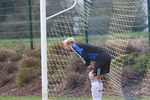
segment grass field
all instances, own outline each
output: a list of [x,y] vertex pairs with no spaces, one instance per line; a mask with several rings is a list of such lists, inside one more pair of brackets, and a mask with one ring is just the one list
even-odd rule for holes
[[[19,49],[23,50],[26,49],[30,49],[30,39],[0,39],[0,47],[5,48],[10,48],[18,46],[19,48]],[[103,45],[103,44],[108,37],[112,37],[112,35],[104,34],[102,35],[88,35],[88,42],[91,43],[98,44],[96,43]],[[149,35],[149,34],[145,32],[146,33],[131,33],[117,34],[113,35],[113,38],[119,38],[117,39],[124,38],[132,38],[130,39],[144,37],[148,39]],[[60,41],[59,42],[64,40],[66,37],[56,37],[52,38],[48,38],[48,41],[53,42],[51,41],[55,42],[58,41],[56,42]],[[33,38],[33,44],[35,48],[39,47],[40,45],[40,38]],[[75,41],[81,42],[85,42],[85,36],[72,36],[77,40]]]
[[[19,96],[17,97],[5,96],[0,96],[0,100],[42,100],[40,96],[21,96],[23,97]],[[58,98],[49,98],[49,100],[92,100],[92,98],[86,98],[82,97],[84,98],[80,97],[82,98],[72,97],[60,97]],[[103,100],[123,100],[125,99],[113,98],[103,98]],[[133,99],[129,99],[132,100],[150,100],[150,98],[135,98]]]
[[[22,52],[26,50],[29,50],[30,48],[30,40],[28,39],[7,39],[3,40],[5,39],[0,39],[0,48],[14,49],[13,48],[17,49],[17,51]],[[101,45],[102,44],[106,38],[107,35],[89,35],[89,40],[88,38],[89,43],[94,43],[94,41],[100,40]],[[52,42],[60,42],[64,40],[65,39],[67,38],[65,37],[63,37],[59,38],[61,37],[58,37],[54,38],[48,38],[48,43],[51,43],[52,45]],[[35,49],[40,49],[40,38],[34,38],[33,41],[33,45]],[[73,37],[77,40],[75,41],[81,42],[85,42],[85,37],[83,36],[75,36]]]

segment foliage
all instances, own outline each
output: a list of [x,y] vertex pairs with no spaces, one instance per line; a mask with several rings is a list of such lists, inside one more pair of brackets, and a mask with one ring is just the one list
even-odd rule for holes
[[67,67],[66,68],[67,71],[72,72],[79,73],[80,74],[84,74],[86,71],[86,67],[83,62],[82,62],[80,58],[79,58],[75,55],[72,54],[72,58],[71,58]]
[[65,56],[69,56],[71,54],[69,52],[65,50],[62,43],[54,43],[50,45],[49,48],[49,52],[53,54]]
[[8,80],[7,76],[2,76],[4,77],[1,77],[0,83],[0,87],[2,87],[7,83],[10,81]]
[[70,53],[64,50],[64,47],[63,49],[62,44],[56,43],[49,45],[48,54],[48,69],[50,74],[54,74],[55,73],[54,70],[56,71],[59,70],[64,70],[64,69],[67,65],[70,55]]
[[28,57],[26,58],[25,58],[21,60],[19,68],[21,69],[22,68],[34,68],[35,69],[40,68],[40,63],[41,65],[40,60],[39,58],[32,57]]
[[138,71],[142,73],[145,73],[146,70],[150,68],[150,54],[148,53],[141,53],[141,55],[131,54],[122,55],[114,58],[111,63],[113,66],[117,66],[124,67],[132,68],[134,70]]
[[1,70],[5,67],[6,63],[4,62],[0,62],[0,70]]
[[121,55],[114,58],[111,63],[113,66],[117,66],[124,67],[129,65],[133,65],[135,63],[134,60],[135,55],[133,54],[127,54],[125,55]]
[[16,84],[21,87],[24,86],[28,83],[33,79],[36,77],[37,73],[35,73],[35,70],[31,68],[22,68],[20,69],[19,69],[16,75]]
[[14,62],[18,61],[23,57],[18,53],[12,53],[9,58],[9,61]]
[[136,58],[135,59],[136,64],[134,66],[138,68],[141,68],[150,69],[150,53],[146,54],[143,54]]
[[[55,43],[54,43],[50,45],[49,44],[48,55],[49,53],[48,58],[48,69],[49,77],[48,75],[49,81],[50,79],[49,85],[55,84],[59,84],[65,86],[61,88],[64,89],[72,89],[70,90],[77,88],[75,87],[79,87],[84,84],[86,79],[84,74],[82,73],[86,70],[83,69],[83,64],[81,64],[81,61],[75,56],[69,52],[64,50],[64,49],[61,44]],[[56,90],[59,91],[59,90],[60,89]],[[82,65],[82,69],[81,67]]]
[[25,43],[22,44],[22,46],[21,44],[17,50],[17,52],[21,53],[22,55],[24,53],[26,49],[28,49]]
[[7,60],[9,56],[10,52],[8,50],[4,49],[0,49],[0,61],[3,62]]
[[5,68],[7,73],[10,74],[16,71],[17,71],[17,63],[15,62],[10,62],[8,63],[7,63]]
[[65,85],[65,89],[71,89],[72,90],[76,88],[77,87],[83,86],[85,83],[86,79],[85,75],[74,72],[68,72],[66,75],[65,82],[64,80]]
[[21,56],[14,51],[12,50],[4,49],[0,49],[0,77],[1,81],[0,82],[0,86],[3,86],[7,84],[10,80],[14,79],[14,78],[15,73],[13,73],[17,71],[17,67],[18,63],[17,60],[18,62],[21,58]]
[[[37,57],[37,53],[34,54],[36,55],[32,54],[34,55],[30,55],[30,52],[27,58],[25,55],[25,59],[24,57],[20,62],[18,70],[16,75],[16,79],[15,79],[18,86],[22,86],[20,87],[24,86],[31,81],[36,77],[38,77],[40,74],[40,70],[41,62],[39,57]],[[34,57],[29,57],[32,56]]]
[[135,54],[126,54],[116,57],[112,60],[111,64],[113,67],[117,67],[119,68],[111,69],[116,71],[116,69],[120,71],[115,73],[116,74],[118,73],[120,76],[121,74],[121,84],[124,91],[126,91],[125,94],[128,90],[129,94],[131,94],[129,90],[125,88],[130,88],[132,91],[132,89],[134,90],[132,86],[136,86],[135,87],[141,84],[142,84],[144,77],[147,76],[148,73],[146,72],[149,70],[150,66],[150,56],[149,54],[145,54],[145,52],[143,52],[139,55],[138,56],[135,52]]
[[50,71],[54,71],[55,69],[55,71],[60,70],[64,70],[64,69],[67,65],[69,58],[68,60],[68,56],[52,55],[49,55],[48,60],[48,66],[49,64],[48,68]]
[[21,59],[21,55],[18,53],[12,50],[6,49],[0,49],[0,61],[5,62],[3,61],[8,61],[12,62],[19,61]]
[[[30,51],[26,52],[26,57],[25,54],[21,55],[14,50],[2,49],[0,49],[0,69],[2,72],[0,74],[1,78],[3,78],[0,83],[1,85],[2,86],[6,84],[6,83],[11,79],[9,78],[14,79],[14,75],[16,74],[16,81],[17,85],[22,86],[23,86],[27,83],[29,82],[35,77],[40,75],[40,68],[41,64],[40,57],[40,52],[34,51]],[[10,75],[10,77],[5,77],[3,76],[8,76]],[[13,76],[12,78],[11,76],[12,74]],[[23,59],[22,57],[23,55]],[[17,73],[14,73],[15,72]]]
[[40,51],[34,50],[29,50],[25,52],[25,54],[27,57],[31,57],[40,58],[41,56]]

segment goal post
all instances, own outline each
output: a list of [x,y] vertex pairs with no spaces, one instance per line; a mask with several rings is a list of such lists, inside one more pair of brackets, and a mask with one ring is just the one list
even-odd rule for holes
[[48,78],[47,74],[48,76],[48,72],[47,68],[48,70],[47,63],[47,27],[46,23],[47,25],[46,21],[67,11],[70,10],[75,7],[75,6],[77,2],[77,0],[74,0],[74,4],[70,7],[57,13],[52,15],[48,17],[46,17],[46,0],[40,0],[40,21],[41,25],[40,23],[41,27],[41,65],[42,81],[42,100],[48,100]]
[[47,71],[47,36],[46,25],[47,27],[46,22],[46,0],[40,0],[40,20],[41,34],[41,74],[42,78],[41,76],[42,80],[42,100],[48,100],[48,86]]

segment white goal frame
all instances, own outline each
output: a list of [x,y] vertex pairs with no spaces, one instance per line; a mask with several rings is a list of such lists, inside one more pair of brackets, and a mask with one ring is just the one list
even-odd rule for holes
[[42,80],[42,100],[48,100],[48,78],[47,73],[48,75],[47,60],[47,30],[46,26],[47,28],[46,21],[48,20],[63,13],[72,9],[76,6],[77,2],[77,0],[74,0],[74,4],[70,7],[57,13],[52,15],[48,17],[46,17],[46,0],[40,0],[40,20],[41,36],[41,74],[42,78],[41,76]]

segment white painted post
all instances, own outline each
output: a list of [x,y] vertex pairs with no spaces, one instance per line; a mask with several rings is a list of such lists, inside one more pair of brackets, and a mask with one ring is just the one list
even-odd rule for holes
[[42,100],[48,100],[48,84],[47,69],[47,33],[46,29],[47,31],[46,26],[46,0],[40,0],[40,18],[41,32],[41,61],[42,59],[41,64],[42,79]]
[[48,77],[47,73],[48,75],[47,62],[47,28],[46,21],[52,18],[65,12],[70,10],[75,7],[76,3],[76,0],[73,1],[75,1],[73,5],[70,7],[51,16],[47,17],[46,16],[46,0],[40,0],[40,17],[41,33],[41,61],[42,59],[41,64],[42,80],[42,100],[48,100]]
[[63,13],[68,11],[72,9],[76,6],[77,2],[77,0],[74,0],[74,4],[70,7],[57,13],[50,16],[46,18],[48,20]]

